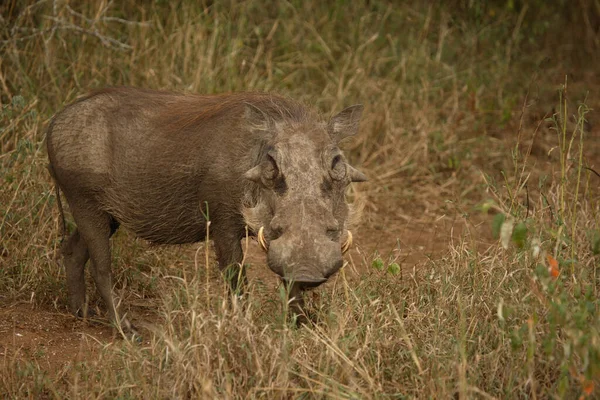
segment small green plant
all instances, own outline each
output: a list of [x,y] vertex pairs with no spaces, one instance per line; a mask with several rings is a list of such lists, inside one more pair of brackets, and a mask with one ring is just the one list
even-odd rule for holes
[[393,275],[397,275],[401,273],[401,268],[399,264],[395,262],[393,262],[388,265],[387,272]]
[[371,262],[371,267],[378,271],[384,271],[391,275],[398,275],[402,272],[400,264],[394,260],[390,260],[387,265],[381,257],[377,255]]
[[377,270],[382,271],[384,267],[384,263],[382,259],[380,257],[376,257],[372,262],[372,267]]

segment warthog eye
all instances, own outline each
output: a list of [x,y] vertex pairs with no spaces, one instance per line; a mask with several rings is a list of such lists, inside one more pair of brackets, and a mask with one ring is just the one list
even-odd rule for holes
[[263,175],[264,179],[269,180],[274,180],[279,174],[279,169],[275,160],[271,155],[267,155],[267,160],[268,160],[265,164],[263,171]]
[[278,167],[275,156],[269,152],[261,163],[247,171],[244,175],[245,178],[257,183],[261,185],[265,188],[273,189],[277,194],[282,195],[286,192],[287,188],[285,180]]
[[330,175],[334,180],[339,180],[337,181],[344,179],[346,175],[346,167],[345,163],[342,158],[342,156],[338,154],[333,158],[331,166]]
[[282,195],[287,191],[287,185],[285,180],[278,167],[274,157],[269,153],[266,158],[268,160],[265,167],[263,171],[263,179],[267,182],[266,186],[272,188],[277,194]]

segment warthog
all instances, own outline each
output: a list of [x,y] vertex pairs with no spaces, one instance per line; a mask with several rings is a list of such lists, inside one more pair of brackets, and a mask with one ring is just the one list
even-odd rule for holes
[[233,268],[230,285],[236,288],[243,273],[241,240],[249,228],[267,254],[268,266],[285,281],[291,281],[293,294],[300,299],[302,289],[323,283],[342,266],[342,254],[351,244],[352,236],[347,227],[349,208],[344,198],[348,183],[364,181],[365,176],[347,163],[337,145],[339,141],[357,132],[363,106],[350,106],[325,122],[315,113],[293,100],[272,94],[246,93],[207,96],[187,95],[130,88],[111,88],[95,92],[69,106],[53,118],[47,131],[47,146],[52,176],[66,198],[77,227],[63,246],[70,310],[80,317],[85,313],[84,265],[91,258],[91,272],[112,321],[130,328],[126,319],[118,316],[111,275],[110,236],[122,225],[149,242],[157,244],[183,244],[205,240],[208,215],[218,263],[221,269]]

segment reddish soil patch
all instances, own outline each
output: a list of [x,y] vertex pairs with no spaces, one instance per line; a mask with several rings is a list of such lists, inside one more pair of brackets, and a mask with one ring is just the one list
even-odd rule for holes
[[25,303],[18,303],[0,309],[0,357],[6,360],[17,359],[26,359],[37,362],[40,366],[50,371],[67,363],[81,361],[95,356],[99,348],[98,343],[110,341],[113,336],[111,328],[97,324],[91,324],[78,320],[71,315],[57,312],[53,310],[37,308]]

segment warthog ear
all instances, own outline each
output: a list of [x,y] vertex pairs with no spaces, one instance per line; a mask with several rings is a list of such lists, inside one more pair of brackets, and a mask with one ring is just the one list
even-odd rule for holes
[[336,143],[347,137],[355,135],[357,133],[364,106],[360,105],[354,105],[346,108],[336,115],[332,117],[328,124],[328,131]]
[[248,102],[244,102],[245,106],[244,117],[253,129],[261,130],[266,131],[274,129],[274,123],[271,117],[261,109],[257,106]]
[[347,174],[350,179],[351,182],[364,182],[368,180],[368,179],[365,174],[364,174],[358,170],[348,164],[347,165]]
[[332,164],[332,168],[330,172],[331,178],[338,181],[343,179],[347,177],[350,182],[363,182],[367,180],[367,178],[364,174],[353,167],[343,160],[342,156],[338,154],[333,159]]

